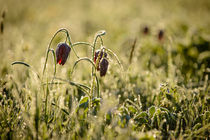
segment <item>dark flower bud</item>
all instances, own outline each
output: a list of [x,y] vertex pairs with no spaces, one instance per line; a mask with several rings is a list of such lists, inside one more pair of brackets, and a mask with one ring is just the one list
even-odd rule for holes
[[61,64],[59,65],[64,65],[66,61],[71,50],[71,48],[65,43],[60,43],[57,45],[56,54],[56,59],[57,63]]
[[109,63],[107,59],[105,58],[104,57],[100,63],[100,75],[101,77],[106,75],[106,74],[108,67]]
[[[96,50],[96,52],[95,51],[94,62],[96,64],[96,62],[100,53],[100,57],[99,57],[99,64],[104,54],[104,58],[107,58],[107,53],[106,52],[103,52],[103,51],[101,52],[101,50]],[[99,65],[97,66],[97,70],[99,70]],[[100,52],[101,52],[101,53]]]
[[4,25],[3,21],[0,21],[0,30],[3,35],[4,29]]
[[158,37],[159,40],[162,40],[164,36],[164,31],[163,30],[159,30]]
[[6,9],[3,9],[1,13],[2,20],[3,19],[4,19],[6,15]]
[[143,34],[146,35],[149,33],[149,29],[148,26],[145,26],[143,29]]
[[[99,50],[96,50],[95,54],[94,61],[96,63],[96,60],[97,60],[99,53],[100,53],[100,57],[99,60],[101,60],[102,57],[103,57],[103,53],[105,58],[107,57],[107,53],[106,52],[103,52],[103,51],[101,52],[100,48]],[[101,53],[100,52],[101,52]]]

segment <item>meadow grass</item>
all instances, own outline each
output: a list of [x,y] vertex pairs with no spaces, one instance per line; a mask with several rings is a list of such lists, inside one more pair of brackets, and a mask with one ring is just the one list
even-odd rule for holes
[[[210,114],[209,110],[210,104],[209,84],[210,64],[210,21],[208,17],[210,13],[210,2],[205,0],[198,1],[194,0],[179,0],[171,1],[163,0],[159,1],[151,0],[145,1],[141,0],[103,1],[79,1],[75,0],[47,1],[43,2],[39,0],[32,3],[24,0],[20,3],[16,3],[12,0],[5,1],[1,0],[0,5],[1,14],[0,53],[0,139],[135,139],[210,139]],[[56,64],[56,47],[59,42],[66,42],[71,48],[69,56],[64,66]],[[105,76],[101,77],[97,67],[103,67],[100,59],[108,59],[108,70]],[[95,59],[95,50],[100,50],[99,57]],[[148,31],[144,32],[147,26]]]

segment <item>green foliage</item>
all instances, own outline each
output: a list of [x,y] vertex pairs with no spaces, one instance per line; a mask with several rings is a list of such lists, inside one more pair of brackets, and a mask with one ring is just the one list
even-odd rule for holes
[[[1,57],[0,62],[0,139],[104,139],[138,139],[143,140],[166,139],[208,139],[210,135],[210,84],[209,80],[210,66],[210,28],[209,11],[210,3],[206,1],[185,0],[169,1],[160,1],[150,0],[145,2],[136,0],[125,1],[98,1],[94,3],[87,1],[58,1],[54,2],[48,1],[40,3],[35,1],[33,5],[26,1],[15,5],[9,0],[5,2],[0,1],[0,5],[6,5],[6,10],[2,10],[1,21],[4,25],[4,29],[0,36]],[[56,65],[56,59],[55,46],[60,42],[66,42],[72,49],[71,55],[63,66]],[[100,73],[96,69],[100,60],[94,61],[94,53],[97,48],[106,52],[109,66],[105,77],[100,77]],[[147,26],[150,31],[146,34],[142,33],[141,25]],[[164,37],[160,40],[157,36],[159,30],[164,30]],[[83,42],[73,42],[79,39]],[[101,29],[106,29],[107,33],[103,30],[96,32]],[[57,32],[52,36],[55,31],[60,28]],[[48,56],[48,52],[53,54]]]

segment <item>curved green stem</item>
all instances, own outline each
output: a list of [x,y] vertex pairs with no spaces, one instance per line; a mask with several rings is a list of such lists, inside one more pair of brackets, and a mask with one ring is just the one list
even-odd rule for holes
[[69,33],[67,31],[67,37],[70,45],[73,51],[77,58],[80,58],[77,54],[72,45],[71,39]]
[[[95,51],[96,43],[99,36],[102,42],[103,45],[103,41],[101,37],[102,36],[106,34],[106,31],[102,30],[102,31],[97,32],[95,36],[94,43],[93,41],[92,54],[92,61],[94,61]],[[91,95],[93,91],[94,82],[93,78],[92,79],[91,91]],[[96,68],[96,66],[94,70],[94,67],[92,67],[92,78],[94,76]]]
[[[61,85],[66,83],[58,82],[45,82],[47,83],[42,83],[43,86],[50,84],[53,85]],[[54,79],[55,79],[55,78],[54,77]]]
[[52,49],[47,50],[53,53],[52,54],[54,59],[54,72],[53,76],[54,74],[52,81],[53,83],[54,78],[56,75],[56,63],[57,65],[56,60],[55,51]]
[[[80,61],[85,60],[91,63],[92,65],[92,67],[96,68],[96,67],[93,61],[90,59],[86,57],[82,58],[81,58],[75,62],[71,72],[71,77],[72,77],[74,70],[76,66]],[[92,94],[88,94],[89,98],[92,99]],[[90,89],[91,92],[92,88],[92,86]]]
[[123,67],[119,59],[115,53],[111,50],[107,48],[104,48],[105,50],[114,56],[118,63],[121,69],[123,70]]
[[[92,59],[94,62],[94,57],[96,44],[98,37],[101,39],[101,44],[103,44],[103,41],[101,37],[102,36],[106,34],[106,31],[102,30],[102,31],[97,32],[95,36],[94,43],[93,41],[92,55]],[[92,74],[93,76],[93,72],[92,70]]]
[[[48,58],[48,57],[50,50],[53,54],[54,56],[54,60],[56,61],[55,53],[53,53],[50,49],[52,42],[56,36],[59,32],[63,32],[66,33],[67,37],[66,35],[66,39],[65,43],[66,42],[68,38],[69,44],[71,47],[73,51],[77,57],[78,59],[79,57],[76,53],[72,45],[71,39],[69,33],[67,29],[63,28],[62,28],[60,29],[55,33],[51,39],[49,44],[48,47],[46,55],[46,57],[43,70],[42,79],[44,77],[45,69],[46,71],[46,66]],[[56,66],[55,67],[54,75],[55,77],[56,70]],[[55,64],[56,65],[56,62]]]
[[52,42],[56,36],[59,32],[63,32],[67,34],[68,34],[68,30],[64,28],[59,29],[56,33],[55,33],[51,39],[47,49],[46,57],[43,70],[42,77],[43,78],[46,68],[47,61],[48,59],[49,50],[52,43]]
[[[54,77],[56,78],[55,79],[65,82],[69,83],[70,85],[75,86],[82,90],[84,92],[90,97],[90,96],[87,90],[86,89],[90,90],[90,87],[87,86],[82,84],[77,83],[63,79]],[[84,88],[85,88],[85,89],[84,90]]]
[[55,79],[65,82],[69,83],[70,85],[77,86],[75,85],[80,86],[89,90],[90,90],[90,87],[87,86],[82,84],[77,83],[67,80],[60,78],[55,77]]
[[[97,32],[94,39],[93,43],[92,52],[92,61],[94,61],[95,51],[96,43],[99,36],[100,38],[102,42],[101,42],[103,45],[103,41],[101,37],[102,36],[106,34],[107,33],[103,30],[98,32]],[[92,74],[91,72],[92,81],[90,94],[90,98],[89,107],[91,107],[92,103],[91,103],[93,95],[93,89],[95,84],[95,80],[94,80],[93,76],[97,74],[95,74],[96,69],[97,68],[92,66]]]
[[86,45],[91,47],[92,48],[93,48],[92,44],[85,42],[75,42],[77,43],[73,43],[72,46],[73,47],[79,45]]
[[35,70],[28,64],[24,62],[20,61],[16,61],[11,64],[12,65],[18,65],[16,64],[21,65],[23,65],[29,68],[30,68],[30,70],[34,73],[35,73],[38,78],[39,80],[40,78],[40,77],[37,72],[35,72]]
[[93,61],[90,59],[86,57],[82,58],[79,59],[75,62],[71,72],[71,77],[77,64],[81,61],[85,60],[91,63],[94,68],[96,68],[96,67]]
[[97,86],[97,95],[99,99],[100,97],[100,87],[98,77],[97,78],[96,73],[94,76],[96,80]]
[[99,36],[101,42],[101,46],[103,46],[104,45],[103,40],[101,36]]
[[24,62],[20,61],[16,61],[11,64],[12,65],[18,64],[23,65],[30,68],[32,67],[28,64]]

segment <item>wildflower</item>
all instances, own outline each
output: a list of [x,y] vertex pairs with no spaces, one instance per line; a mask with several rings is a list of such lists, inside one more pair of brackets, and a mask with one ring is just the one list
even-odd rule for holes
[[[103,52],[103,51],[101,52],[101,50],[96,50],[96,52],[95,52],[94,63],[96,63],[98,56],[100,53],[99,64],[103,56],[103,54],[105,58],[107,58],[107,53],[106,52]],[[99,65],[97,67],[98,72],[101,69],[99,69]],[[101,52],[101,53],[100,52]]]
[[100,50],[96,50],[94,60],[95,64],[99,54],[100,53],[100,55],[99,62],[103,56],[103,53],[105,58],[107,57],[107,53],[102,51],[101,54],[100,51],[102,50],[98,49]]
[[145,26],[143,29],[143,34],[146,35],[149,33],[149,29],[148,26]]
[[0,30],[3,35],[4,29],[4,24],[2,19],[0,22]]
[[164,31],[163,30],[159,30],[158,37],[159,40],[162,40],[164,35]]
[[2,13],[1,14],[2,19],[4,19],[6,15],[6,9],[3,9]]
[[101,77],[106,75],[106,74],[108,67],[109,63],[107,59],[105,58],[104,57],[100,63],[100,75]]
[[[107,53],[103,51],[101,53],[101,50],[96,50],[94,59],[94,63],[96,63],[97,59],[99,59],[99,63],[96,67],[97,67],[97,71],[100,71],[100,75],[101,77],[106,75],[106,74],[108,67],[109,63],[107,59]],[[99,56],[99,58],[97,57]],[[100,57],[99,55],[100,54]]]
[[65,43],[60,43],[57,45],[56,54],[56,59],[57,63],[61,64],[59,65],[64,65],[66,61],[71,50],[71,48]]

